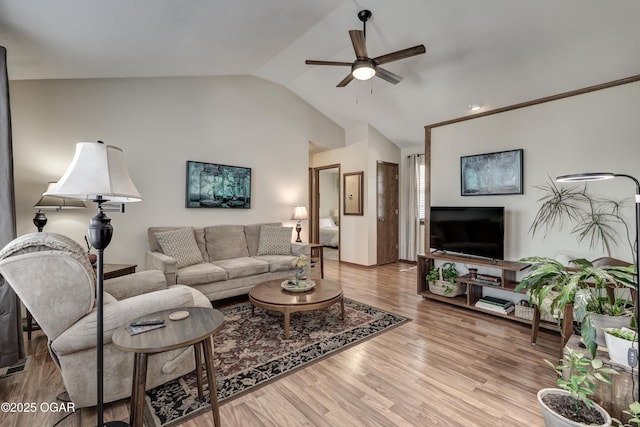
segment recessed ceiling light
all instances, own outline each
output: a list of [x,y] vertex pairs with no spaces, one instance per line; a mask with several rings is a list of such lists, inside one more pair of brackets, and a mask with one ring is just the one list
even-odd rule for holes
[[481,106],[477,104],[471,104],[467,107],[472,111],[476,111],[480,110]]

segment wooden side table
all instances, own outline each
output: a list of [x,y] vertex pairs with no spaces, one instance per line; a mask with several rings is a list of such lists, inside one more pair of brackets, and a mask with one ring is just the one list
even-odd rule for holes
[[[131,427],[143,427],[143,421],[147,371],[147,361],[149,355],[194,345],[199,398],[203,400],[202,373],[201,357],[203,351],[211,404],[211,408],[215,426],[221,427],[213,360],[212,340],[211,336],[222,327],[224,320],[224,315],[216,309],[199,307],[190,307],[165,310],[141,317],[133,321],[159,318],[165,320],[165,327],[131,336],[125,325],[113,333],[112,341],[115,347],[121,350],[135,353],[131,399],[130,422]],[[188,311],[190,316],[185,319],[175,321],[169,320],[169,315],[177,311]]]
[[137,265],[133,264],[111,264],[105,263],[103,266],[103,275],[105,280],[123,276],[126,275],[135,273]]
[[311,253],[311,258],[312,262],[319,262],[320,268],[320,278],[323,279],[324,277],[324,262],[323,249],[323,245],[316,243],[308,243]]

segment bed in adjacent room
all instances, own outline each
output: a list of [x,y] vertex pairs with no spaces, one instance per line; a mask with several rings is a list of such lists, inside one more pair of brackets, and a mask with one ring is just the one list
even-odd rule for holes
[[334,222],[332,218],[328,217],[320,218],[319,225],[319,243],[325,246],[333,247],[337,248],[339,245],[339,227]]

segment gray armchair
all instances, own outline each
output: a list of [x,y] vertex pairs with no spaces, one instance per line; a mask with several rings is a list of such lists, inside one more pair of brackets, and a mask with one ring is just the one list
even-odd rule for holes
[[[47,336],[50,354],[61,372],[66,389],[77,408],[96,405],[96,328],[95,273],[82,247],[67,237],[51,233],[31,233],[15,239],[0,251],[0,285],[11,286]],[[168,287],[163,273],[156,271],[146,271],[104,281],[104,402],[130,397],[133,371],[133,354],[116,349],[111,342],[112,333],[135,318],[161,310],[192,306],[211,307],[210,302],[203,294],[189,287],[177,285]],[[147,388],[151,388],[181,376],[195,369],[193,351],[191,347],[149,356]]]

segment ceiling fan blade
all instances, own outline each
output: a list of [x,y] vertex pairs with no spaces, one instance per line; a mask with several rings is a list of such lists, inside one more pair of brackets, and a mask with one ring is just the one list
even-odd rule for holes
[[342,66],[352,66],[352,62],[339,62],[331,61],[311,60],[307,60],[306,59],[305,64],[312,65],[321,65]]
[[376,72],[376,76],[381,78],[392,84],[396,84],[403,80],[403,77],[400,76],[383,68],[379,67],[377,67]]
[[379,65],[383,64],[421,54],[424,54],[426,51],[424,45],[420,45],[401,50],[380,56],[372,59]]
[[350,72],[350,74],[346,76],[343,80],[336,85],[336,87],[344,87],[351,82],[354,78],[352,74]]
[[355,53],[358,59],[367,59],[368,57],[365,38],[364,36],[364,32],[359,30],[350,30],[349,32]]

